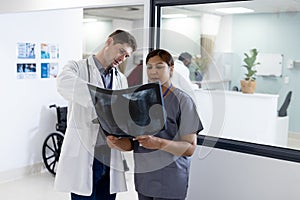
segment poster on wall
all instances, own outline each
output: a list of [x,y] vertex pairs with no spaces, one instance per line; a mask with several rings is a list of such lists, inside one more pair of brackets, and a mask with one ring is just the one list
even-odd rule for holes
[[36,77],[36,63],[17,63],[17,79],[35,79]]
[[20,42],[18,42],[17,45],[17,62],[16,60],[17,65],[16,67],[17,79],[35,79],[40,77],[41,79],[48,78],[56,78],[58,73],[59,46],[58,44],[44,42],[44,43]]
[[20,59],[34,59],[36,58],[35,51],[36,44],[34,43],[23,43],[19,42],[21,43],[17,43],[17,57]]
[[58,73],[58,63],[41,63],[41,78],[56,78]]
[[59,57],[59,48],[57,44],[51,44],[45,43],[41,43],[41,59],[58,59]]

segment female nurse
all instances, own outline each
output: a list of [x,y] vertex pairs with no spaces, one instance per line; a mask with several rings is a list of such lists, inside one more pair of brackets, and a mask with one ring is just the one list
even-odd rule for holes
[[157,49],[152,51],[148,54],[146,59],[147,69],[147,74],[149,82],[155,82],[160,81],[164,100],[164,105],[167,117],[166,124],[166,129],[161,131],[154,135],[145,135],[139,136],[131,140],[126,138],[120,139],[113,136],[108,136],[107,141],[110,147],[125,151],[133,150],[134,154],[135,175],[135,188],[138,194],[139,200],[184,200],[187,195],[188,184],[190,164],[190,158],[194,153],[196,146],[196,135],[203,129],[202,124],[199,118],[195,104],[191,98],[186,93],[172,85],[171,79],[174,69],[174,61],[170,53],[162,49]]

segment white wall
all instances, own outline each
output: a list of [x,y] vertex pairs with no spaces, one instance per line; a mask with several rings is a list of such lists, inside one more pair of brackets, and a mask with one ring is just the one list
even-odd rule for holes
[[177,56],[181,53],[186,51],[194,55],[200,54],[200,43],[201,29],[200,24],[201,18],[188,17],[190,18],[184,18],[164,19],[162,20],[161,31],[161,47],[171,51],[173,55]]
[[136,39],[137,43],[137,49],[135,53],[130,57],[126,60],[126,67],[125,72],[126,76],[137,64],[136,63],[139,57],[142,59],[143,47],[144,37],[143,39],[144,27],[144,20],[133,20],[115,19],[110,20],[100,20],[96,22],[85,23],[83,24],[84,28],[83,51],[85,55],[94,54],[98,52],[104,45],[104,43],[107,39],[107,36],[113,31],[117,29],[123,29],[128,31],[134,35]]
[[194,200],[198,199],[209,200],[233,200],[237,199],[248,200],[281,200],[285,199],[292,200],[298,200],[300,195],[300,172],[299,174],[300,164],[286,161],[252,155],[229,151],[200,146],[198,146],[192,160],[190,180],[188,196],[188,200]]
[[232,52],[232,16],[228,16],[224,15],[226,16],[222,16],[220,20],[220,26],[218,30],[218,34],[216,36],[215,43],[215,47],[214,51],[217,52]]
[[[125,0],[121,2],[118,0],[84,0],[76,1],[46,0],[42,1],[28,0],[20,2],[16,0],[12,0],[3,4],[0,8],[0,27],[1,25],[0,40],[1,44],[0,48],[2,73],[0,75],[1,84],[0,89],[2,93],[0,101],[2,108],[0,115],[1,124],[0,141],[0,158],[2,161],[0,164],[0,181],[9,179],[31,173],[32,169],[39,170],[42,160],[42,144],[49,133],[55,130],[56,117],[56,113],[54,109],[50,110],[48,106],[53,103],[60,105],[66,105],[66,102],[56,93],[55,79],[40,79],[40,71],[37,72],[37,78],[33,80],[17,80],[16,75],[16,65],[17,59],[16,46],[17,42],[35,42],[38,44],[42,42],[57,43],[60,49],[59,67],[62,67],[68,60],[73,59],[77,60],[82,57],[83,42],[82,23],[82,8],[95,7],[123,6],[128,5],[144,5],[144,27],[148,26],[149,12],[149,2],[146,0]],[[148,37],[144,37],[143,45],[148,44]],[[35,62],[40,63],[41,61],[38,57]]]
[[[0,118],[1,123],[0,140],[0,172],[16,169],[31,165],[42,161],[42,144],[48,134],[55,129],[56,117],[56,112],[47,108],[51,104],[66,105],[66,103],[59,95],[56,91],[56,84],[55,79],[40,79],[40,57],[34,60],[37,64],[37,75],[36,79],[28,80],[24,80],[17,79],[17,72],[16,68],[17,58],[17,42],[34,42],[39,45],[42,42],[58,44],[60,51],[60,57],[58,60],[60,70],[69,59],[80,59],[82,55],[82,9],[70,9],[68,10],[47,11],[26,13],[4,14],[0,14],[0,27],[1,25],[0,40],[1,69],[0,78],[1,82],[0,87],[1,94],[0,103],[1,107]],[[36,53],[37,56],[41,54]]]
[[94,54],[103,46],[105,41],[107,40],[107,36],[113,31],[112,22],[111,20],[106,20],[108,21],[101,21],[86,23],[83,24],[84,28],[84,35],[83,40],[85,44],[83,46],[83,52],[87,54]]
[[17,0],[11,0],[9,1],[1,2],[0,13],[17,12],[30,11],[49,10],[54,9],[75,8],[93,7],[98,6],[96,7],[109,6],[116,6],[131,5],[135,5],[143,3],[148,4],[148,0],[122,0],[124,1],[116,0],[76,0],[78,1],[70,0],[45,0],[41,1],[31,0],[25,0],[21,1]]

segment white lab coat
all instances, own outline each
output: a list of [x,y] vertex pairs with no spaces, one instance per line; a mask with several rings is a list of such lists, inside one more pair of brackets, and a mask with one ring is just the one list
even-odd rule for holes
[[196,84],[192,83],[189,77],[189,75],[190,73],[188,68],[184,65],[182,61],[178,60],[177,59],[174,63],[174,70],[173,75],[171,78],[172,84],[174,84],[174,86],[184,91],[185,92],[196,102],[196,98],[194,90],[200,87]]
[[[72,192],[81,195],[90,195],[92,192],[92,185],[93,175],[92,166],[94,158],[94,149],[100,124],[93,124],[91,121],[97,117],[89,92],[87,87],[88,73],[85,59],[78,62],[70,61],[64,68],[57,78],[57,91],[69,102],[68,107],[68,117],[67,115],[68,124],[63,143],[62,149],[59,160],[58,167],[56,174],[54,186],[56,190],[66,192]],[[127,190],[121,152],[112,148],[111,152],[110,189],[110,193],[115,193],[125,191]],[[90,82],[96,86],[103,87],[100,73],[95,64],[92,55],[88,59],[90,74]],[[126,78],[122,73],[118,72],[113,74],[113,82],[112,89],[126,88],[128,86]]]

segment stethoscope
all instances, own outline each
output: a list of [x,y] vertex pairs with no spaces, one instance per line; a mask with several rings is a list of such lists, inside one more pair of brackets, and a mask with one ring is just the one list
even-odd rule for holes
[[[115,88],[122,88],[122,85],[121,76],[120,76],[118,71],[116,67],[112,67],[111,71],[112,70],[114,70],[114,72],[116,79],[114,80],[116,80],[116,83],[115,82],[115,81],[113,81],[112,82],[113,78],[113,72],[111,75],[111,81],[113,85],[114,84],[116,84],[116,85],[117,87]],[[87,57],[86,62],[88,73],[88,82],[90,82],[90,69],[88,59]],[[103,85],[105,86],[105,84],[103,81]]]

